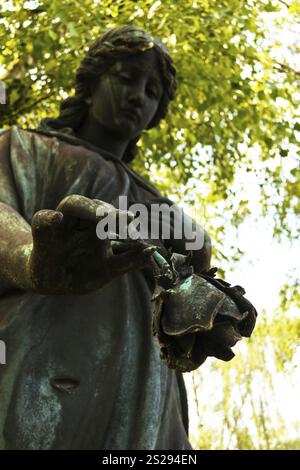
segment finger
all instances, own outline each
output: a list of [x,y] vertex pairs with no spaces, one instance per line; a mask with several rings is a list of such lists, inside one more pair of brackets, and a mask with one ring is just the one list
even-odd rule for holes
[[49,210],[41,210],[34,214],[32,221],[31,226],[33,241],[35,248],[43,249],[49,245],[50,241],[54,241],[62,225],[63,214],[57,211]]
[[66,216],[68,220],[75,219],[85,220],[95,224],[100,220],[109,215],[114,215],[117,221],[123,216],[123,221],[125,218],[125,222],[134,218],[133,214],[129,212],[117,209],[113,205],[97,199],[92,199],[79,195],[69,195],[61,201],[57,207],[57,210],[61,212]]
[[147,265],[151,265],[151,252],[143,250],[132,250],[116,255],[112,255],[109,261],[111,270],[114,275],[123,274],[135,270],[141,269],[147,266]]
[[158,247],[154,245],[150,245],[142,240],[140,239],[136,239],[134,240],[130,239],[126,240],[118,239],[114,238],[112,238],[111,244],[114,254],[116,254],[127,251],[132,250],[138,251],[151,254],[155,252],[158,248]]
[[69,218],[79,219],[88,221],[96,223],[97,219],[96,211],[98,206],[96,202],[86,197],[79,195],[70,195],[63,199],[59,204],[55,210],[62,212],[61,213]]
[[117,208],[111,204],[105,202],[97,199],[93,199],[96,203],[98,205],[97,210],[97,215],[98,217],[102,217],[113,214],[116,216],[116,220],[118,221],[120,220],[131,221],[136,217],[133,213],[129,211],[121,210]]
[[36,212],[33,216],[31,224],[32,230],[34,233],[51,229],[58,227],[61,223],[63,219],[63,215],[61,212],[52,210],[41,210],[37,212]]

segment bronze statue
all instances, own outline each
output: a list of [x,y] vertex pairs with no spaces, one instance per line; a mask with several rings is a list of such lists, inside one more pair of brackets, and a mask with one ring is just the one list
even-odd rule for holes
[[[76,74],[75,95],[62,102],[59,118],[44,120],[38,130],[23,130],[15,126],[0,135],[0,337],[7,346],[7,364],[0,367],[0,449],[189,449],[186,393],[181,372],[198,367],[209,354],[228,361],[233,355],[230,348],[242,335],[249,336],[255,324],[255,311],[240,290],[214,279],[210,266],[210,240],[205,231],[203,247],[190,255],[184,248],[184,239],[130,240],[126,243],[101,240],[96,236],[96,224],[109,213],[132,221],[132,214],[116,208],[119,195],[149,205],[162,201],[171,204],[149,183],[127,166],[136,154],[136,144],[143,130],[153,127],[166,115],[168,104],[176,91],[176,73],[172,60],[162,43],[134,26],[123,26],[109,31],[90,47]],[[202,288],[213,292],[214,302],[209,304],[206,296],[200,296],[198,313],[180,313],[193,294],[195,298]],[[153,297],[156,304],[153,328],[158,338],[152,336]],[[188,282],[191,290],[188,296],[182,295]]]

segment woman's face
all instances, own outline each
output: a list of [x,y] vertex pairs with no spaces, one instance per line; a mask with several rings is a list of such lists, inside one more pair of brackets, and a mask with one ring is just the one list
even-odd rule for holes
[[112,137],[129,141],[140,135],[143,130],[146,129],[156,113],[163,93],[163,85],[159,70],[156,54],[154,50],[149,50],[138,55],[133,56],[117,62],[104,74],[99,79],[99,81],[92,92],[92,97],[91,112],[93,117],[101,127],[105,129]]

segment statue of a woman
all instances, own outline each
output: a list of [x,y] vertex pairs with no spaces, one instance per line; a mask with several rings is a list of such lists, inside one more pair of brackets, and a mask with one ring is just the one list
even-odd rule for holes
[[[5,449],[189,449],[186,394],[181,374],[168,368],[160,357],[159,349],[152,335],[152,293],[147,274],[151,268],[151,254],[144,243],[133,245],[129,251],[114,252],[110,240],[100,240],[96,235],[96,223],[107,213],[121,214],[115,207],[120,195],[127,196],[129,202],[161,201],[162,197],[154,187],[126,166],[136,155],[136,144],[143,130],[153,127],[166,115],[168,103],[174,96],[176,86],[174,65],[163,45],[138,28],[126,26],[109,31],[89,49],[76,74],[75,96],[63,101],[59,118],[45,120],[38,130],[23,130],[14,126],[0,135],[0,337],[7,345],[7,365],[0,368],[0,448]],[[204,245],[192,256],[192,264],[197,272],[208,270],[210,261],[210,238],[204,233]],[[185,255],[184,240],[161,240],[154,240],[159,251],[167,256],[167,248]]]

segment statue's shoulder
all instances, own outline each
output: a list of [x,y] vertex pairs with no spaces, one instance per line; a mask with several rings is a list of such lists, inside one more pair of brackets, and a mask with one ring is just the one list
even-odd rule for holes
[[58,140],[59,134],[59,133],[48,131],[44,131],[43,129],[37,128],[22,128],[19,126],[12,126],[11,129],[12,134],[21,137],[19,138],[39,140],[49,142],[51,141]]
[[43,154],[48,153],[53,154],[57,152],[64,146],[69,147],[74,149],[74,147],[78,148],[78,144],[77,139],[56,131],[46,130],[38,128],[34,129],[23,128],[14,124],[8,129],[3,130],[0,134],[0,138],[6,135],[9,139],[11,148],[17,148],[26,153]]
[[12,125],[10,128],[0,129],[0,143],[6,147],[4,148],[8,148],[13,147],[17,144],[23,144],[27,142],[30,137],[27,132],[16,125]]
[[5,129],[0,129],[0,139],[5,139],[10,138],[12,144],[13,143],[21,141],[28,141],[34,139],[32,138],[39,140],[49,140],[49,136],[51,139],[51,136],[44,135],[43,133],[40,133],[38,129],[26,129],[21,127],[17,125],[13,125],[9,128]]

